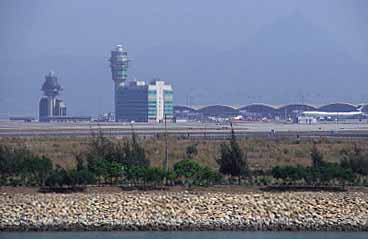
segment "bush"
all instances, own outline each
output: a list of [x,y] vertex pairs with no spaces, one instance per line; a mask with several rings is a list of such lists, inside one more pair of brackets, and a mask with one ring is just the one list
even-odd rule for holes
[[165,174],[163,170],[159,168],[153,167],[147,167],[144,174],[144,179],[145,183],[149,183],[155,185],[161,184],[165,176]]
[[50,175],[46,180],[46,186],[53,187],[61,187],[71,185],[72,182],[66,170],[63,168],[59,166],[56,166],[56,170],[55,168]]
[[73,169],[69,171],[68,170],[67,174],[70,179],[70,184],[74,186],[77,185],[88,185],[95,184],[96,182],[96,176],[92,173],[85,169],[80,170],[78,171],[77,169]]
[[197,180],[200,183],[198,184],[209,186],[220,182],[222,178],[219,174],[208,167],[204,166],[205,167],[201,167],[199,173],[198,171]]
[[349,169],[343,169],[340,165],[331,163],[324,163],[324,165],[317,168],[313,167],[293,166],[277,166],[272,169],[272,176],[276,179],[280,179],[289,184],[298,182],[303,180],[306,184],[310,185],[319,184],[328,184],[333,180],[337,180],[341,183],[350,182],[354,181],[354,177],[352,171]]
[[196,161],[189,159],[185,159],[187,160],[182,160],[178,162],[174,165],[174,172],[178,180],[182,183],[187,185],[190,186],[194,184],[199,185],[209,185],[220,181],[221,177],[215,172],[208,167],[202,166]]
[[24,148],[13,148],[4,145],[0,145],[0,173],[1,183],[5,185],[9,183],[13,185],[44,185],[46,179],[50,173],[52,169],[52,164],[50,159],[43,156],[41,157],[33,155],[28,149]]
[[301,180],[305,178],[305,167],[299,166],[277,166],[273,168],[271,173],[274,178],[283,180],[283,181],[288,183],[295,182],[299,180]]

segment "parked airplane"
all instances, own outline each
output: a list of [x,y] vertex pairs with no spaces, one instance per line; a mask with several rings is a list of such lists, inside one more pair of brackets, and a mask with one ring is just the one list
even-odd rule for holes
[[231,118],[231,120],[239,121],[244,120],[244,117],[242,115],[238,115],[236,116]]
[[361,118],[368,115],[361,111],[361,107],[360,109],[359,107],[357,111],[343,112],[333,112],[313,111],[306,111],[302,112],[301,116],[304,117],[311,117],[316,118],[321,120],[325,120],[344,119],[354,119]]

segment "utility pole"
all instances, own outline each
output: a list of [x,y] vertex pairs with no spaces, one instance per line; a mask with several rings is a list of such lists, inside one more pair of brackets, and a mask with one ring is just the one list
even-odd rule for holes
[[164,120],[165,136],[165,159],[163,165],[163,166],[165,173],[168,173],[168,143],[167,126],[167,117],[165,113],[164,115]]
[[206,126],[206,122],[204,122],[204,138],[206,141],[207,137],[207,131],[206,133],[207,129]]

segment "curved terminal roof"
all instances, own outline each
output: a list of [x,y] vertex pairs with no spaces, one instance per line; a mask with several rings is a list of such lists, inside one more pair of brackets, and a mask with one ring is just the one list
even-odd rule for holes
[[289,105],[285,105],[279,108],[278,107],[278,111],[285,112],[285,111],[289,112],[298,111],[313,111],[317,110],[317,108],[311,105],[305,104],[287,104]]
[[240,111],[244,111],[256,113],[273,113],[277,110],[273,106],[265,104],[257,103],[253,104],[252,104],[239,108]]
[[184,111],[195,112],[196,110],[188,106],[175,105],[174,108],[174,112],[177,111],[183,112]]
[[253,113],[268,114],[278,114],[291,113],[295,111],[315,111],[338,112],[346,112],[357,111],[358,107],[362,105],[362,111],[368,112],[368,104],[363,104],[356,106],[352,104],[344,103],[337,103],[329,104],[319,107],[319,108],[309,104],[289,104],[279,107],[274,106],[266,104],[258,103],[254,103],[238,108],[226,105],[212,105],[201,107],[197,109],[192,107],[182,105],[178,105],[174,106],[174,111],[184,112],[185,111],[202,113],[203,115],[210,116],[231,116],[235,115],[240,114],[241,111],[245,111]]
[[357,106],[351,105],[353,104],[345,103],[332,103],[334,104],[330,104],[322,106],[318,109],[319,111],[330,112],[346,112],[357,111]]
[[213,106],[209,106],[202,108],[198,109],[197,111],[204,114],[204,115],[219,116],[226,116],[239,114],[239,110],[236,109],[230,106],[222,105],[211,105]]

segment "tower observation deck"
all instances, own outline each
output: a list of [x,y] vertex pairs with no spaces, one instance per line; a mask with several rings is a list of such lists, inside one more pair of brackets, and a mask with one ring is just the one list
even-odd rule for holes
[[58,80],[53,71],[50,71],[45,77],[45,81],[42,86],[41,90],[43,91],[45,96],[50,97],[55,97],[59,95],[59,92],[63,90],[62,88],[58,82]]
[[110,62],[110,66],[112,75],[112,80],[115,82],[114,87],[115,109],[115,117],[116,121],[120,121],[119,116],[123,114],[124,108],[124,103],[127,99],[124,99],[124,87],[126,83],[128,76],[128,53],[126,48],[121,45],[117,45],[111,52]]
[[118,45],[111,51],[110,64],[112,74],[112,78],[115,83],[116,87],[117,86],[126,81],[128,76],[128,53],[126,47],[125,49],[122,45]]
[[49,121],[49,117],[60,116],[66,116],[66,107],[62,99],[57,98],[62,90],[63,90],[61,86],[58,82],[58,79],[53,71],[50,71],[45,77],[45,81],[40,89],[44,92],[44,96],[40,99],[39,106],[39,120],[45,122]]

